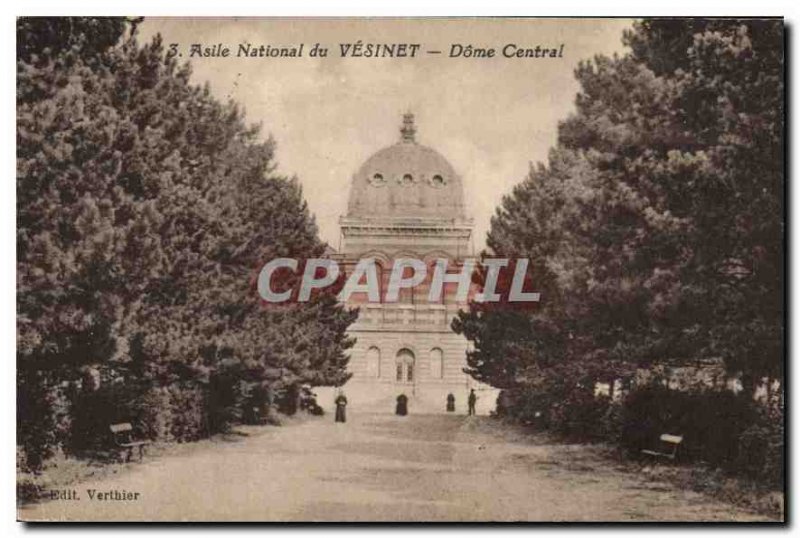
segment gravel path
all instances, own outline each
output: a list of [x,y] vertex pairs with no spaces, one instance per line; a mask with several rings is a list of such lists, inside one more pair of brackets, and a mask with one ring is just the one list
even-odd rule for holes
[[[128,472],[97,482],[74,485],[77,500],[55,500],[21,508],[18,515],[22,520],[257,521],[759,521],[765,518],[666,484],[656,484],[599,456],[596,450],[584,446],[548,444],[515,434],[486,417],[421,415],[402,417],[372,414],[351,414],[348,424],[335,424],[328,416],[281,428],[261,428],[235,442],[220,442],[183,455],[146,460]],[[138,495],[138,500],[113,500],[114,494],[97,495],[116,490]],[[89,491],[97,491],[92,500]]]

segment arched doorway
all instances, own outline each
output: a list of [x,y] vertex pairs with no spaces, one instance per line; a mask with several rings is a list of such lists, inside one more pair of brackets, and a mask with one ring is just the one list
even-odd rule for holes
[[413,384],[415,373],[415,357],[412,351],[406,348],[401,348],[396,355],[396,372],[395,379],[398,384]]

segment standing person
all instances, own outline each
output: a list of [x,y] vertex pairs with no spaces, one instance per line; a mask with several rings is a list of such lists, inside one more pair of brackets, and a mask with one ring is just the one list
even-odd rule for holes
[[346,423],[346,411],[347,399],[342,390],[340,390],[336,399],[335,400],[336,407],[335,418],[335,422]]
[[454,412],[455,410],[455,398],[453,394],[449,393],[447,396],[446,400],[447,402],[446,407],[446,411],[449,412]]
[[477,399],[474,389],[470,389],[470,393],[468,397],[468,415],[476,415],[475,407]]

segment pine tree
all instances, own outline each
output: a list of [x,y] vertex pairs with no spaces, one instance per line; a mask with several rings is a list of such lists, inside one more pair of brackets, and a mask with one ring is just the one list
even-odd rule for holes
[[[18,369],[20,386],[47,392],[65,382],[78,380],[87,366],[100,371],[103,379],[126,387],[124,397],[138,403],[150,388],[178,383],[229,388],[237,396],[224,405],[245,406],[240,396],[257,387],[276,389],[303,383],[336,384],[346,379],[347,351],[353,342],[344,333],[356,316],[328,296],[275,313],[262,308],[253,283],[261,264],[276,256],[319,257],[325,250],[296,180],[275,172],[273,140],[260,141],[258,128],[245,124],[243,112],[233,103],[219,103],[206,88],[191,84],[189,66],[166,57],[160,38],[139,46],[133,32],[124,38],[126,22],[115,19],[20,19],[17,112]],[[44,419],[38,409],[20,409],[20,425]],[[226,418],[220,427],[241,416],[240,409],[219,410]]]
[[453,325],[475,343],[468,370],[474,377],[501,386],[521,386],[548,379],[552,385],[564,379],[615,377],[641,364],[692,364],[701,359],[723,359],[730,373],[740,375],[750,391],[761,377],[782,379],[783,309],[783,64],[782,27],[779,21],[694,20],[643,21],[623,37],[631,52],[619,57],[597,57],[581,64],[575,72],[581,88],[576,100],[576,112],[560,125],[558,143],[545,166],[541,165],[500,204],[487,240],[493,255],[531,257],[539,268],[534,277],[543,289],[541,310],[508,323],[506,314],[475,305]]

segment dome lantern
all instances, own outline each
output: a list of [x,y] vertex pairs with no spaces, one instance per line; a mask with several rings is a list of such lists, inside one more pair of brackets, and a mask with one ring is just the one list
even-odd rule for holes
[[414,124],[414,113],[408,112],[403,115],[403,124],[400,130],[401,134],[401,140],[404,142],[408,142],[415,143],[415,138],[416,128]]

